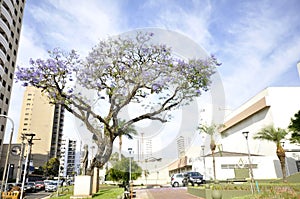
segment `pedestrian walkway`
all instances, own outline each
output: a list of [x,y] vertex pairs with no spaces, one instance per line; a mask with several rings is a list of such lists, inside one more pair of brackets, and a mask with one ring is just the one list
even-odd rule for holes
[[136,189],[134,190],[136,193],[136,197],[134,198],[139,199],[152,199],[152,196],[151,198],[147,192],[147,189]]

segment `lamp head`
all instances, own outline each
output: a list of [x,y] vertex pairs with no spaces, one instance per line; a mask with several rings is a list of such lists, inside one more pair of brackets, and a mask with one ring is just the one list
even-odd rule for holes
[[246,132],[242,132],[242,133],[247,140],[248,138],[248,136],[249,132],[247,130]]

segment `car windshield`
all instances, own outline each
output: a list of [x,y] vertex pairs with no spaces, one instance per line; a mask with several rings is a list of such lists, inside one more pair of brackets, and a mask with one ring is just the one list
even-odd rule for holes
[[192,171],[191,176],[200,176],[200,173],[196,172],[193,172]]

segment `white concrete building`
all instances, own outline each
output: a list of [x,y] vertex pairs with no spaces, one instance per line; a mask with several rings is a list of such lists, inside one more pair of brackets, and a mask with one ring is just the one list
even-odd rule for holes
[[[263,128],[269,125],[274,125],[275,128],[279,127],[287,129],[291,119],[300,109],[300,87],[271,87],[262,91],[234,111],[225,119],[224,126],[221,130],[221,134],[226,137],[217,139],[217,143],[221,145],[221,150],[228,153],[222,157],[216,157],[216,171],[217,179],[223,179],[234,178],[234,168],[246,167],[249,163],[248,158],[247,142],[241,132],[249,132],[248,142],[251,155],[251,161],[253,169],[254,178],[258,179],[265,178],[282,178],[279,161],[276,155],[276,143],[259,140],[254,140],[253,136]],[[206,175],[207,179],[212,179],[213,175],[212,168],[212,159],[209,154],[211,153],[209,147],[210,140],[209,135],[205,141],[205,172],[204,170],[203,157],[192,157],[193,161],[193,170],[198,170]],[[300,146],[290,144],[288,140],[285,140],[284,147],[286,151],[287,161],[287,176],[300,171],[297,167],[297,161],[300,161]],[[233,155],[229,152],[240,153],[239,155]],[[199,145],[199,151],[201,150]]]
[[77,166],[79,163],[80,157],[76,157],[76,153],[78,155],[76,152],[76,140],[72,140],[68,138],[66,138],[62,140],[61,152],[60,165],[61,165],[63,169],[61,171],[61,176],[68,177],[68,176],[72,177],[75,175],[79,174],[79,172]]

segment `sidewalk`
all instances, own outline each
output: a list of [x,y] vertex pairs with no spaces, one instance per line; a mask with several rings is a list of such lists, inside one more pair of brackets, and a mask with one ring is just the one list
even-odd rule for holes
[[139,199],[150,199],[153,198],[148,195],[150,194],[148,194],[146,189],[136,189],[134,190],[136,193],[136,197],[134,198]]

